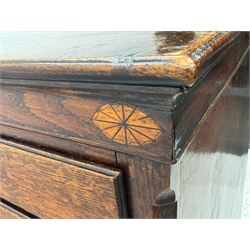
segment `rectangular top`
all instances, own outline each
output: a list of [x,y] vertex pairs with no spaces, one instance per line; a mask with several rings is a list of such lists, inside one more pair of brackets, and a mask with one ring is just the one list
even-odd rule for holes
[[7,78],[49,80],[94,82],[131,83],[152,83],[150,84],[159,83],[166,86],[191,86],[195,81],[203,65],[208,60],[225,46],[234,40],[240,32],[160,32],[4,32],[0,33],[0,78]]

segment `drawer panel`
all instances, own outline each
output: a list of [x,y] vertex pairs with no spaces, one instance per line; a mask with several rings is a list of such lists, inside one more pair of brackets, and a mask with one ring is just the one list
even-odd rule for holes
[[121,175],[119,171],[109,169],[105,167],[94,165],[73,160],[57,155],[7,141],[0,140],[0,197],[7,200],[33,214],[42,218],[113,218],[124,217],[126,213],[124,204]]
[[28,218],[28,217],[24,215],[10,207],[0,202],[0,219],[23,219]]

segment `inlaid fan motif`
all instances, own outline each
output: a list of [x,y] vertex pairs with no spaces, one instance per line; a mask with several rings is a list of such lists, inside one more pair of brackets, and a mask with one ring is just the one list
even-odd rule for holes
[[111,103],[102,106],[95,114],[92,119],[94,123],[102,133],[112,140],[121,144],[125,144],[129,145],[138,146],[156,141],[156,139],[160,136],[161,132],[161,128],[156,124],[150,116],[139,109],[139,108],[122,104]]

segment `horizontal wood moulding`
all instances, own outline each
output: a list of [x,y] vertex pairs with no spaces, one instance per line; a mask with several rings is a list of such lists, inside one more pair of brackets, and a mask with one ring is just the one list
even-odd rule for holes
[[214,60],[210,60],[226,46],[232,42],[241,32],[56,32],[50,33],[46,32],[16,33],[6,33],[2,32],[0,35],[2,52],[0,59],[0,70],[2,78],[32,79],[49,80],[62,80],[107,83],[107,82],[133,84],[173,86],[192,86],[200,76],[211,68]]
[[[32,143],[47,147],[52,145],[56,148],[61,149],[62,140],[72,153],[83,154],[87,147],[83,145],[90,145],[94,147],[87,150],[86,155],[92,155],[92,158],[98,158],[99,151],[103,157],[104,161],[113,164],[116,160],[115,152],[119,152],[142,157],[161,162],[173,162],[180,156],[200,121],[213,102],[220,93],[225,85],[233,76],[240,63],[246,55],[249,44],[249,39],[246,33],[242,33],[229,45],[225,47],[216,55],[216,59],[213,63],[213,69],[202,76],[193,87],[186,89],[173,87],[139,86],[82,83],[78,82],[4,79],[0,80],[1,87],[0,96],[0,126],[2,136],[14,136],[20,140],[27,140]],[[223,33],[223,37],[235,37],[235,33]],[[76,143],[71,146],[67,141]]]

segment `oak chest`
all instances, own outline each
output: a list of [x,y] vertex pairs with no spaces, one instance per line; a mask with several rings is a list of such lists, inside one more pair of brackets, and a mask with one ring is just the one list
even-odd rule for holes
[[2,32],[0,39],[0,218],[222,218],[239,218],[249,141],[249,35],[243,32],[15,32]]

